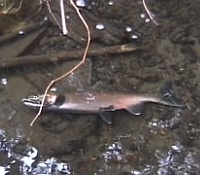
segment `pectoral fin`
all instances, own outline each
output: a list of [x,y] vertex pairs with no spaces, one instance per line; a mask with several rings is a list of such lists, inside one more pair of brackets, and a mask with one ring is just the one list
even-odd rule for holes
[[143,110],[144,104],[143,103],[139,103],[139,104],[132,106],[128,106],[126,109],[127,111],[135,115],[141,115],[141,114]]
[[115,110],[113,106],[109,106],[108,108],[100,108],[99,110],[99,114],[103,121],[108,124],[111,125],[113,122],[113,111]]

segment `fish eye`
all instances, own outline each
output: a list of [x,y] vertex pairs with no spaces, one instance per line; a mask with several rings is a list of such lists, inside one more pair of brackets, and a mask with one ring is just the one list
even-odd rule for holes
[[36,95],[34,95],[30,97],[34,100],[37,100],[38,98],[38,96]]

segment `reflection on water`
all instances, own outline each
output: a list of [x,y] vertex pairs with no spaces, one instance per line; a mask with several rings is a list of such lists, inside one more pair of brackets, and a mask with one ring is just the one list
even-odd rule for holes
[[[2,175],[13,174],[13,170],[15,174],[21,174],[26,175],[30,174],[35,175],[41,174],[52,175],[57,174],[55,175],[64,174],[71,174],[71,169],[67,162],[62,162],[56,161],[58,160],[54,158],[46,159],[46,160],[39,156],[38,150],[34,147],[30,145],[26,145],[19,150],[17,151],[15,147],[18,145],[21,139],[20,137],[12,138],[7,139],[4,130],[0,130],[0,159],[4,159],[0,166],[0,174]],[[18,172],[15,171],[18,169]]]

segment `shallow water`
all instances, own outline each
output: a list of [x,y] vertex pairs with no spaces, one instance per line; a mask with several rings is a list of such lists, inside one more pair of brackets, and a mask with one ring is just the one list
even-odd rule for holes
[[[143,114],[139,116],[134,116],[124,111],[115,112],[113,126],[108,126],[102,122],[98,115],[52,113],[44,112],[32,128],[29,125],[37,111],[28,109],[20,103],[22,98],[31,94],[43,93],[46,86],[53,78],[68,70],[78,62],[70,62],[47,64],[36,66],[24,66],[20,68],[6,69],[1,70],[0,83],[0,174],[47,174],[51,175],[64,174],[110,174],[157,175],[183,174],[187,175],[200,174],[200,166],[199,107],[199,58],[200,54],[199,37],[199,12],[199,0],[172,1],[146,0],[146,4],[153,14],[159,26],[155,25],[150,19],[144,8],[141,0],[133,1],[114,0],[110,1],[77,1],[76,2],[91,28],[92,42],[92,47],[100,47],[112,45],[131,43],[142,49],[138,52],[92,57],[79,71],[57,83],[52,90],[61,91],[81,90],[88,91],[138,93],[159,94],[160,89],[166,81],[170,80],[173,85],[175,95],[186,104],[187,109],[180,109],[154,104],[146,104]],[[65,2],[68,28],[70,38],[62,36],[56,24],[50,26],[44,34],[38,38],[39,42],[26,50],[23,54],[40,54],[53,53],[64,50],[73,50],[84,48],[86,36],[84,28],[74,11],[70,6],[69,2]],[[25,12],[19,12],[12,20],[6,15],[0,17],[0,30],[3,36],[14,27],[18,28],[25,17]],[[51,17],[44,8],[35,16],[27,16],[29,23],[34,21],[41,22],[46,15],[53,22]],[[59,4],[56,0],[52,4],[52,9],[59,18]],[[15,22],[12,27],[4,22],[6,18]]]

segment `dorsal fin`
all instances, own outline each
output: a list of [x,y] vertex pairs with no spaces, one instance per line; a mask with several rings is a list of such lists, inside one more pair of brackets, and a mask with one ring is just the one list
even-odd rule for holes
[[56,99],[54,105],[59,106],[61,106],[66,100],[66,96],[62,94],[59,94]]

